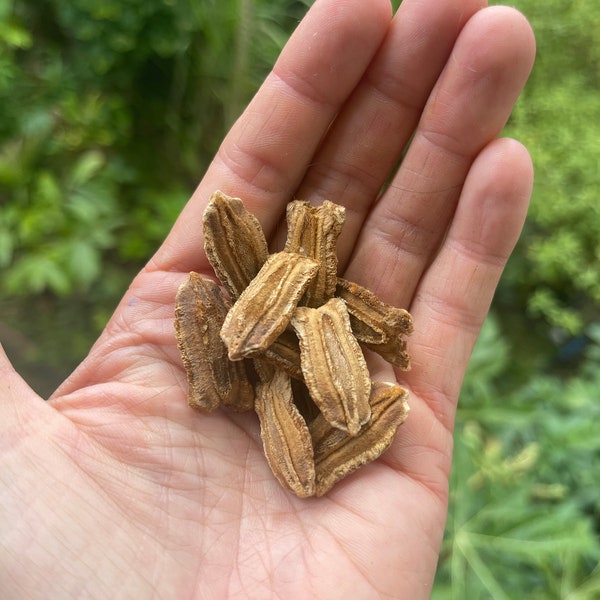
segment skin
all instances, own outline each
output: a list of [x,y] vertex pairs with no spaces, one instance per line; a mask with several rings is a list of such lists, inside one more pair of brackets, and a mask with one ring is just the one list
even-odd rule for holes
[[[532,184],[532,165],[526,149],[514,140],[498,138],[531,69],[535,53],[532,31],[522,14],[505,7],[486,7],[480,0],[406,0],[394,20],[387,0],[317,0],[290,40],[259,92],[231,130],[168,238],[131,285],[107,327],[82,364],[46,402],[37,397],[2,355],[0,363],[0,584],[4,598],[417,598],[429,598],[446,520],[454,415],[464,372],[499,279],[524,222]],[[371,289],[385,301],[411,310],[416,329],[410,341],[413,368],[409,373],[378,372],[385,380],[396,377],[409,390],[411,411],[388,452],[339,484],[325,498],[300,500],[279,487],[264,460],[256,416],[218,410],[206,416],[187,407],[185,377],[173,334],[173,297],[188,271],[211,272],[202,250],[201,215],[213,190],[241,197],[273,240],[278,240],[286,202],[294,196],[317,202],[326,197],[347,207],[347,220],[339,245],[341,273]],[[413,140],[398,171],[389,178],[411,136]]]

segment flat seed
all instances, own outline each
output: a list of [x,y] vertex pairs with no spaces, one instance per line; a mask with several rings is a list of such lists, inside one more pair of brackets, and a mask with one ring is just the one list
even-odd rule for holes
[[344,302],[337,298],[333,298],[319,308],[298,307],[291,321],[300,341],[301,363],[304,379],[313,400],[330,424],[352,435],[357,435],[361,427],[370,417],[369,397],[371,384],[367,365],[361,350],[351,330],[349,318]]
[[207,411],[212,411],[222,403],[238,410],[248,410],[254,407],[254,389],[249,377],[247,362],[232,363],[227,358],[227,349],[220,337],[220,328],[229,309],[229,303],[225,297],[222,289],[212,280],[192,272],[179,289],[176,297],[175,320],[176,337],[188,380],[188,401],[191,406]]
[[341,278],[337,278],[336,296],[342,298],[346,303],[353,332],[357,339],[367,347],[381,355],[384,359],[403,370],[407,370],[410,366],[410,358],[406,348],[406,336],[413,332],[412,316],[405,310],[385,303],[378,299],[372,292],[357,284]]
[[232,198],[217,190],[213,195],[204,213],[203,222],[206,255],[220,281],[227,290],[232,299],[236,300],[256,275],[268,257],[268,248],[264,234],[256,217],[247,211],[239,198]]
[[313,495],[315,490],[315,473],[312,443],[306,422],[293,402],[290,377],[282,371],[275,371],[272,379],[267,383],[260,383],[257,387],[257,396],[255,408],[260,420],[261,432],[265,454],[271,470],[281,485],[290,490],[300,497],[307,497]]
[[239,297],[225,318],[221,332],[222,339],[227,344],[229,360],[238,360],[244,357],[254,355],[266,349],[285,330],[296,307],[309,282],[317,272],[318,263],[310,258],[294,253],[281,252],[270,255],[257,275]]
[[300,362],[300,351],[298,339],[292,329],[286,329],[276,339],[271,345],[262,352],[260,356],[274,365],[282,369],[296,379],[303,379]]
[[316,473],[316,496],[322,496],[336,483],[360,467],[378,458],[390,445],[397,429],[406,419],[409,410],[407,402],[408,392],[399,385],[381,382],[373,382],[370,401],[372,412],[371,419],[363,427],[357,436],[350,436],[330,425],[321,414],[310,423],[309,427],[313,441]]
[[316,276],[310,283],[300,304],[313,307],[318,307],[334,295],[337,276],[337,259],[336,244],[345,220],[345,211],[343,207],[326,200],[320,207],[311,206],[308,202],[296,200],[287,205],[287,219],[288,231],[285,250],[305,255],[315,259],[319,264],[319,269]]

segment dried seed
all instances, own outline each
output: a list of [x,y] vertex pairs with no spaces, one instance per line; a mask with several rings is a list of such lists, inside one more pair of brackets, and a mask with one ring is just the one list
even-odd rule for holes
[[309,428],[313,442],[316,473],[316,496],[322,496],[336,483],[360,467],[378,458],[390,445],[397,429],[406,419],[408,414],[407,391],[399,385],[381,382],[372,382],[371,401],[372,417],[363,427],[357,436],[348,436],[338,429],[332,427],[322,415],[310,423]]
[[317,262],[307,257],[295,253],[282,252],[270,255],[257,275],[243,292],[228,313],[221,329],[221,336],[228,348],[230,360],[238,360],[246,356],[250,356],[266,349],[286,329],[292,314],[311,279],[315,276],[318,266]]
[[249,379],[247,361],[232,364],[227,358],[227,349],[220,337],[220,328],[229,309],[229,305],[220,287],[212,280],[192,272],[179,289],[176,297],[175,320],[176,336],[188,379],[188,401],[190,405],[210,412],[222,403],[238,410],[252,409],[254,404],[254,389]]
[[244,208],[242,201],[238,198],[232,198],[218,191],[213,194],[204,214],[203,221],[206,255],[220,281],[235,301],[256,275],[268,257],[267,243],[258,220]]
[[336,243],[345,219],[345,211],[343,207],[326,200],[321,206],[315,207],[304,201],[293,201],[287,205],[287,216],[288,232],[285,250],[305,255],[315,259],[319,262],[319,271],[308,287],[301,304],[313,307],[319,306],[333,296],[335,291],[337,274],[337,262]]
[[307,497],[313,495],[315,490],[315,472],[311,437],[305,421],[293,402],[291,385],[289,376],[281,371],[275,371],[272,379],[266,383],[260,383],[257,387],[257,395],[255,408],[260,420],[262,438],[266,457],[273,474],[282,485],[300,497]]
[[291,321],[300,341],[301,365],[305,382],[315,403],[319,408],[328,422],[352,435],[357,435],[361,427],[370,417],[369,399],[371,383],[365,359],[359,346],[351,330],[348,313],[344,302],[338,298],[333,298],[319,308],[298,307]]
[[399,369],[405,371],[410,370],[411,366],[410,354],[407,350],[407,341],[400,335],[395,338],[390,339],[389,341],[381,344],[376,344],[364,343],[365,347],[374,351],[387,361]]
[[406,370],[410,367],[410,358],[406,350],[406,342],[405,337],[413,331],[412,317],[407,311],[382,302],[371,292],[365,288],[342,278],[337,278],[336,296],[342,298],[346,303],[353,332],[359,341],[397,367]]

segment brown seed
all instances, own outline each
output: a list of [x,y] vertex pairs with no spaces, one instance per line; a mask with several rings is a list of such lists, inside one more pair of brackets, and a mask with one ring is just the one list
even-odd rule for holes
[[361,350],[351,330],[348,314],[344,302],[338,298],[333,298],[319,308],[297,307],[291,322],[298,336],[300,343],[302,372],[311,396],[329,423],[351,435],[357,435],[361,427],[370,417],[369,397],[371,384],[367,365]]
[[350,316],[352,330],[359,342],[379,354],[389,362],[406,371],[410,366],[410,357],[406,349],[406,342],[405,337],[413,331],[412,317],[407,311],[382,302],[372,292],[357,284],[341,278],[337,278],[336,296],[345,300]]
[[220,337],[220,328],[229,309],[229,304],[220,287],[212,280],[192,272],[179,289],[176,297],[175,320],[176,337],[188,379],[188,401],[190,405],[203,410],[212,411],[222,403],[238,410],[248,410],[254,407],[254,388],[249,378],[247,361],[236,363],[230,362],[227,358],[227,350]]
[[255,355],[269,347],[286,328],[293,312],[312,277],[316,274],[318,263],[310,258],[297,254],[281,252],[270,256],[257,275],[243,292],[228,313],[221,329],[221,336],[227,347],[230,360],[238,360],[244,357]]
[[298,339],[294,331],[288,328],[267,348],[259,356],[280,368],[296,379],[303,379],[300,362],[300,351]]
[[268,257],[267,243],[258,220],[244,208],[242,201],[238,198],[232,198],[217,190],[213,195],[204,213],[203,221],[205,240],[205,252],[217,276],[232,298],[236,300],[256,275]]
[[266,457],[273,473],[282,486],[290,490],[300,497],[307,497],[313,495],[315,490],[315,473],[312,444],[310,434],[304,419],[293,402],[291,385],[289,376],[281,371],[275,371],[273,378],[268,382],[258,384],[255,408],[260,420],[262,438]]
[[381,382],[372,382],[371,401],[372,417],[363,427],[357,436],[350,436],[330,425],[323,416],[318,416],[309,426],[313,442],[316,473],[316,496],[322,496],[336,483],[360,467],[378,458],[390,445],[397,429],[406,419],[408,414],[407,391],[399,385]]
[[336,243],[345,219],[345,211],[343,207],[326,200],[321,206],[315,207],[304,201],[294,201],[289,203],[287,207],[287,216],[288,232],[285,250],[305,255],[315,259],[319,264],[319,271],[308,287],[302,300],[301,304],[313,307],[318,307],[334,295],[337,275],[337,262]]

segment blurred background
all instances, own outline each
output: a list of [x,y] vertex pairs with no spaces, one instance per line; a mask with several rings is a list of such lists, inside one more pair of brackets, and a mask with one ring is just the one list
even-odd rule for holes
[[[36,0],[0,0],[0,339],[11,359],[35,390],[46,398],[87,352],[136,272],[157,248],[204,171],[223,136],[263,79],[311,0]],[[533,201],[525,231],[505,274],[471,363],[458,409],[449,519],[433,599],[591,599],[600,597],[600,211],[600,4],[586,0],[517,0],[511,3],[528,15],[538,40],[536,67],[505,131],[528,145],[537,170]]]

